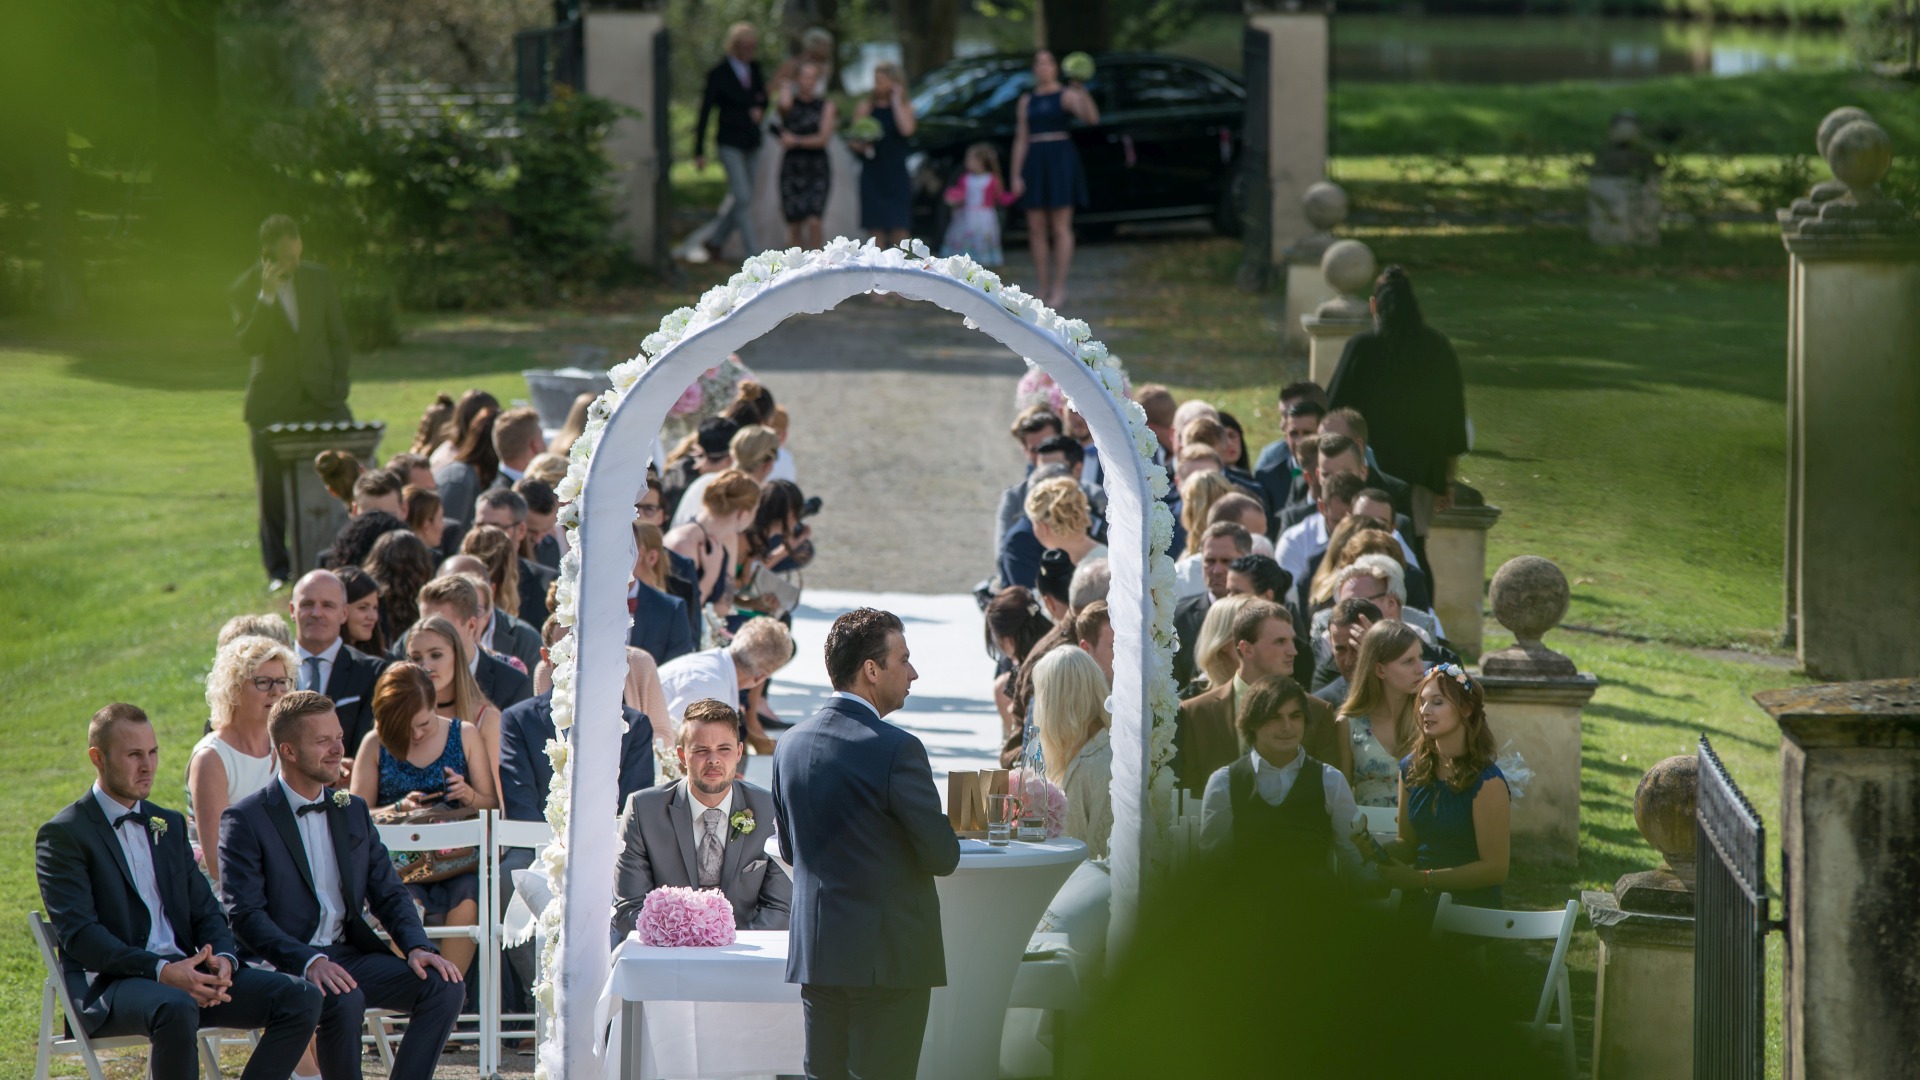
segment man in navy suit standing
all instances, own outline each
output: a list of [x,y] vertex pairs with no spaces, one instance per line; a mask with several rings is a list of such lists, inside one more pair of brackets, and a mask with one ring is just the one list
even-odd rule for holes
[[933,783],[927,751],[918,738],[882,718],[902,706],[916,677],[899,618],[891,613],[863,607],[837,618],[826,640],[826,666],[835,692],[826,706],[780,738],[773,760],[773,796],[781,856],[794,867],[787,980],[801,984],[807,1043],[805,1069],[810,1080],[902,1080],[915,1076],[933,987],[945,984],[944,950],[935,877],[951,874],[959,863],[959,845]]
[[[440,956],[423,931],[410,892],[400,883],[363,800],[329,786],[338,781],[345,743],[332,700],[315,692],[295,691],[278,701],[269,716],[269,732],[281,777],[226,809],[221,824],[222,899],[241,942],[280,971],[300,976],[324,992],[316,1039],[318,1065],[325,1080],[360,1080],[362,1056],[360,1033],[367,1006],[405,1011],[411,1016],[390,1074],[392,1080],[430,1080],[465,997],[460,970]],[[406,956],[398,957],[361,916],[363,902]]]
[[157,739],[145,712],[132,705],[117,702],[96,712],[88,728],[89,753],[99,778],[90,791],[40,828],[35,867],[47,915],[59,945],[64,979],[80,1015],[68,1018],[75,1027],[97,1037],[140,1035],[150,1039],[149,1075],[155,1080],[192,1080],[200,1074],[196,1037],[201,1027],[263,1028],[241,1080],[285,1080],[300,1058],[322,1009],[319,991],[297,979],[240,965],[233,935],[192,855],[184,816],[148,802],[158,762]]

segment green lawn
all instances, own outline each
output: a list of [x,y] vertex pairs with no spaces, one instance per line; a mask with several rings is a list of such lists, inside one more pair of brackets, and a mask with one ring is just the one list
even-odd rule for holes
[[[1525,552],[1553,557],[1575,582],[1572,623],[1652,640],[1559,631],[1549,639],[1602,682],[1585,724],[1582,863],[1572,875],[1517,874],[1515,900],[1543,907],[1653,862],[1631,823],[1631,793],[1644,769],[1708,732],[1764,816],[1777,814],[1777,737],[1747,695],[1797,680],[1791,673],[1699,653],[1692,645],[1764,649],[1778,629],[1784,291],[1777,243],[1757,231],[1703,230],[1650,254],[1593,253],[1574,231],[1379,230],[1366,235],[1379,255],[1411,266],[1430,316],[1460,347],[1478,438],[1462,472],[1507,513],[1491,536],[1494,562]],[[155,715],[168,756],[158,797],[178,803],[185,752],[206,716],[200,688],[216,626],[233,612],[268,609],[252,539],[252,487],[239,417],[243,375],[218,323],[172,320],[50,337],[20,326],[0,327],[1,411],[12,437],[0,444],[0,476],[15,510],[0,526],[0,617],[12,631],[0,645],[0,736],[11,749],[0,766],[0,910],[16,913],[0,930],[0,1076],[26,1072],[41,974],[17,915],[39,905],[30,865],[33,829],[86,786],[83,719],[106,699],[133,699]],[[1258,444],[1273,434],[1273,391],[1294,374],[1277,353],[1278,297],[1240,294],[1228,285],[1238,246],[1218,239],[1143,240],[1113,292],[1080,310],[1128,361],[1136,380],[1161,379],[1236,411]],[[627,291],[588,311],[415,318],[406,344],[356,361],[355,413],[388,421],[390,451],[433,392],[483,385],[504,399],[524,396],[521,368],[569,360],[574,345],[597,345],[624,357],[660,314],[703,288],[712,270],[679,292]],[[1593,939],[1584,933],[1573,954],[1583,1002],[1590,1002]],[[1023,256],[1015,252],[1009,276],[1024,278]]]

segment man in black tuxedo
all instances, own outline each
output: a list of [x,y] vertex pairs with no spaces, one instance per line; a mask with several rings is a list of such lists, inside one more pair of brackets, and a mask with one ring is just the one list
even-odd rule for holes
[[321,992],[297,979],[240,965],[234,936],[193,856],[184,815],[147,803],[158,764],[157,739],[145,713],[134,705],[114,703],[94,714],[88,730],[89,755],[99,778],[91,790],[39,829],[35,868],[45,908],[60,949],[64,979],[81,1014],[69,1020],[95,1037],[142,1035],[152,1041],[149,1074],[154,1080],[194,1080],[199,1074],[197,1032],[201,1027],[263,1028],[241,1080],[284,1080],[296,1066],[322,1012]]
[[479,637],[483,622],[481,599],[473,584],[461,574],[449,574],[434,578],[421,588],[417,599],[420,618],[438,614],[452,622],[461,636],[470,668],[482,692],[492,704],[503,710],[532,696],[531,675],[522,672],[481,646]]
[[[295,677],[295,688],[323,693],[332,700],[349,745],[357,747],[372,724],[371,704],[374,686],[388,661],[359,652],[344,642],[342,635],[346,614],[346,591],[343,583],[331,571],[315,570],[302,577],[293,590],[290,606],[296,629],[296,654],[301,666]],[[350,771],[351,758],[342,763]]]
[[351,421],[348,407],[350,350],[348,333],[336,284],[322,265],[302,261],[302,244],[297,222],[284,215],[272,215],[260,225],[261,259],[233,283],[228,294],[238,341],[251,363],[243,417],[252,431],[252,447],[260,505],[260,537],[263,562],[275,589],[291,578],[291,563],[285,540],[287,521],[283,467],[265,440],[264,428],[277,423]]
[[1214,601],[1230,594],[1229,575],[1234,561],[1252,552],[1251,534],[1237,522],[1223,521],[1209,525],[1202,538],[1202,568],[1205,591],[1176,604],[1174,620],[1177,644],[1173,665],[1173,675],[1182,693],[1195,676],[1196,666],[1194,650],[1198,635],[1208,610]]
[[[300,976],[325,994],[317,1028],[316,1055],[324,1080],[359,1080],[362,1056],[360,1034],[368,1006],[407,1012],[410,1018],[390,1073],[391,1080],[430,1080],[465,997],[459,969],[439,955],[423,931],[410,892],[400,883],[364,801],[333,785],[340,775],[344,749],[342,730],[330,700],[320,694],[296,690],[280,700],[269,715],[269,732],[281,777],[224,810],[221,823],[222,900],[240,941],[279,971]],[[363,902],[405,954],[404,961],[374,931],[361,914]]]
[[959,846],[933,782],[926,750],[918,738],[882,718],[902,706],[916,677],[899,618],[891,613],[864,607],[839,617],[830,631],[824,651],[834,693],[827,706],[783,735],[774,754],[772,787],[781,855],[794,868],[787,981],[801,984],[807,1042],[805,1069],[810,1080],[915,1076],[933,987],[946,984],[945,958],[935,877],[951,874],[959,864]]

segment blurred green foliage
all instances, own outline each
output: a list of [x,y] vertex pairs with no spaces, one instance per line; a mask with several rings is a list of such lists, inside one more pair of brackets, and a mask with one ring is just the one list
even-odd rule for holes
[[389,127],[353,100],[337,98],[259,131],[250,146],[250,166],[261,171],[261,188],[275,192],[274,203],[304,222],[310,247],[328,254],[375,297],[384,289],[404,307],[432,309],[491,307],[514,302],[551,303],[574,297],[592,286],[621,276],[624,260],[608,190],[613,168],[603,153],[604,136],[621,111],[608,101],[561,90],[548,104],[494,116],[444,105],[436,114]]

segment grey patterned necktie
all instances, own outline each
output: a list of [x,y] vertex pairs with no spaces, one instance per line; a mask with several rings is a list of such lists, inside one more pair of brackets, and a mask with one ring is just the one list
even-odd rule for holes
[[702,816],[704,831],[698,854],[698,885],[704,889],[719,885],[723,853],[723,845],[721,836],[723,813],[718,807],[705,810]]
[[310,655],[303,661],[303,677],[300,689],[320,692],[325,689],[320,683],[320,657],[316,655]]

